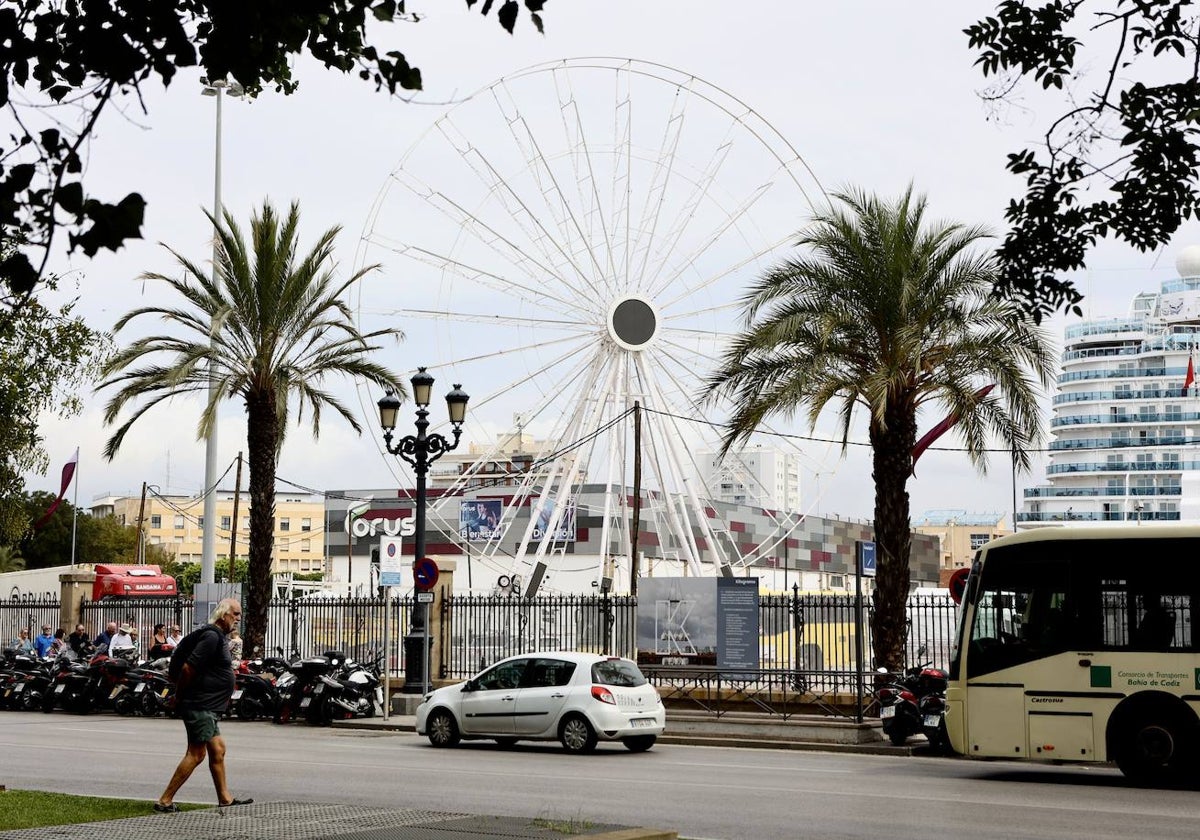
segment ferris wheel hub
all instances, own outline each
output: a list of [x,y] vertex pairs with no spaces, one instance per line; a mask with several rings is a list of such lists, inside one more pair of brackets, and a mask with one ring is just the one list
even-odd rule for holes
[[650,346],[658,334],[660,323],[659,313],[651,302],[639,295],[626,295],[613,303],[609,310],[607,322],[609,335],[618,346],[631,351],[640,351]]

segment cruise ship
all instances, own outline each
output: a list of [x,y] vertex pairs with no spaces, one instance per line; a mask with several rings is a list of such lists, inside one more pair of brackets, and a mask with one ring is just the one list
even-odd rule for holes
[[1081,522],[1199,521],[1200,511],[1200,383],[1194,382],[1200,339],[1200,245],[1185,249],[1176,260],[1177,278],[1162,282],[1160,292],[1136,294],[1128,316],[1079,322],[1066,328],[1057,392],[1053,399],[1047,484],[1026,489],[1017,525],[1023,528]]

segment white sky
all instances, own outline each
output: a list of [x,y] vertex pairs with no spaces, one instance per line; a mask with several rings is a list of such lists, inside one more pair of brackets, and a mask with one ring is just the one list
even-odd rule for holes
[[[423,103],[447,103],[527,66],[562,58],[609,56],[659,63],[699,76],[745,102],[789,140],[827,191],[851,184],[890,197],[912,182],[930,197],[931,217],[1002,227],[1002,210],[1022,185],[1002,169],[1006,153],[1036,142],[1044,128],[1036,95],[991,122],[977,92],[983,84],[961,30],[992,10],[993,2],[954,0],[905,4],[890,2],[801,3],[771,0],[745,4],[699,0],[557,0],[546,5],[544,37],[524,21],[513,38],[459,2],[424,3],[433,13],[419,24],[394,26],[388,35],[424,73]],[[358,80],[301,64],[299,94],[288,97],[267,92],[255,102],[224,101],[223,202],[243,221],[267,198],[283,208],[293,199],[301,202],[305,243],[333,224],[344,226],[338,251],[343,271],[349,271],[373,201],[402,155],[445,110],[444,105],[395,102]],[[110,201],[136,189],[149,201],[143,240],[89,262],[80,255],[56,264],[78,288],[82,311],[95,326],[107,328],[124,312],[151,299],[154,290],[135,279],[142,271],[174,272],[163,242],[199,261],[208,261],[210,229],[202,211],[213,206],[214,99],[200,96],[199,70],[181,72],[168,91],[146,89],[147,114],[107,114],[91,147],[86,187]],[[103,462],[102,394],[80,418],[44,417],[42,427],[52,463],[49,475],[27,477],[28,488],[57,491],[59,466],[80,446],[78,502],[85,507],[98,494],[138,494],[144,480],[166,492],[197,493],[203,488],[204,446],[195,440],[196,405],[180,402],[157,408],[139,422],[115,462]],[[316,444],[305,428],[292,428],[279,465],[279,475],[317,489],[392,486],[396,483],[378,454],[373,404],[361,439],[330,415]],[[1010,511],[1013,488],[1007,459],[998,459],[987,477],[977,476],[961,455],[931,451],[924,456],[910,488],[914,516],[933,508]],[[1078,277],[1089,314],[1123,314],[1132,295],[1172,275],[1175,255],[1182,246],[1199,241],[1193,225],[1163,252],[1147,254],[1105,243],[1091,256],[1091,268]],[[820,512],[865,519],[871,517],[870,466],[863,449],[840,462],[835,447],[813,444],[811,456],[826,465],[802,477]],[[218,462],[224,467],[245,447],[241,407],[230,404],[222,416]],[[401,348],[404,370],[435,362],[409,343]],[[1044,481],[1040,467],[1018,487]],[[807,208],[797,207],[793,229],[799,229]],[[1065,322],[1060,318],[1049,325],[1057,339]],[[502,425],[509,417],[481,418]]]

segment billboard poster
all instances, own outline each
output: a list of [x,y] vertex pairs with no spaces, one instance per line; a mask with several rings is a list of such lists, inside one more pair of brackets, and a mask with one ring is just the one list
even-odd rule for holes
[[719,667],[739,669],[759,669],[760,610],[759,599],[759,582],[757,578],[736,577],[732,578],[720,577],[716,579],[717,621],[717,663]]
[[717,661],[717,624],[715,578],[639,578],[637,610],[637,661],[641,664],[664,665],[715,665]]
[[[552,542],[576,542],[576,520],[575,516],[576,508],[574,499],[570,499],[564,510],[557,529],[549,538]],[[546,539],[546,534],[554,514],[555,504],[554,500],[547,499],[544,507],[538,517],[532,535],[533,540],[539,542]]]
[[637,616],[637,661],[642,665],[713,666],[735,669],[757,669],[759,665],[760,641],[759,582],[757,578],[654,578],[639,578]]
[[500,537],[500,522],[502,510],[502,501],[497,499],[460,500],[460,537],[470,541],[486,541]]

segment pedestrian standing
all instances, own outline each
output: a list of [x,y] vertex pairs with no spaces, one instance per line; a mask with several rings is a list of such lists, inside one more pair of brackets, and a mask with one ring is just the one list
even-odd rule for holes
[[225,711],[235,687],[235,678],[227,640],[228,634],[237,626],[241,616],[241,605],[237,599],[224,599],[218,604],[211,617],[211,623],[195,631],[182,641],[178,655],[187,655],[178,676],[175,695],[180,716],[184,723],[188,742],[187,750],[153,809],[158,812],[176,812],[180,809],[174,802],[175,795],[206,755],[220,807],[250,804],[253,799],[235,799],[227,786],[224,758],[226,747],[218,726],[218,720]]

